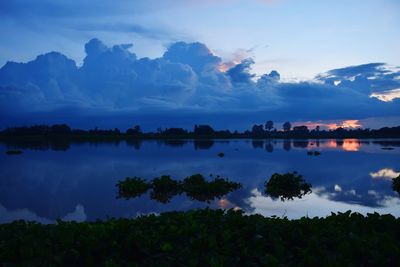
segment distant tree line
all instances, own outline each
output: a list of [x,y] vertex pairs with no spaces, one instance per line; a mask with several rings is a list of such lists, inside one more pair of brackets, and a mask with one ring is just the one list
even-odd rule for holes
[[164,129],[158,128],[156,132],[143,132],[140,126],[136,125],[128,129],[124,132],[119,130],[118,128],[105,130],[97,127],[89,130],[77,129],[73,129],[66,124],[44,125],[39,125],[7,128],[0,132],[0,138],[29,137],[82,137],[93,138],[97,137],[112,138],[124,138],[151,139],[164,138],[168,139],[177,138],[252,138],[260,139],[267,138],[400,138],[400,126],[394,127],[386,127],[378,129],[350,129],[338,128],[334,130],[321,130],[319,126],[311,130],[306,126],[298,126],[292,127],[291,122],[285,122],[282,126],[282,130],[275,129],[273,121],[268,121],[264,124],[254,124],[251,129],[243,132],[224,130],[217,131],[208,125],[195,125],[192,131],[182,128],[166,128]]

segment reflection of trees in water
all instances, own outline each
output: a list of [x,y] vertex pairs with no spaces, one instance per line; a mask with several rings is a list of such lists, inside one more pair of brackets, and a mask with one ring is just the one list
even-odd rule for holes
[[291,140],[284,140],[283,143],[283,149],[286,151],[290,151],[291,149]]
[[254,149],[260,148],[262,149],[264,145],[264,141],[262,140],[257,140],[253,139],[252,141],[252,145]]
[[214,144],[214,140],[194,140],[194,146],[195,150],[204,149],[210,149]]
[[273,146],[271,142],[266,142],[265,146],[265,150],[270,153],[274,152],[273,151]]
[[142,141],[141,140],[129,139],[125,141],[127,142],[125,143],[129,146],[131,146],[135,148],[133,149],[140,150],[142,143]]
[[377,144],[384,147],[400,147],[400,141],[372,141],[373,144]]
[[168,146],[173,147],[182,147],[189,142],[186,140],[181,140],[175,139],[177,140],[164,140],[162,143]]
[[307,148],[309,144],[309,141],[307,140],[297,140],[293,141],[293,147],[300,148]]
[[11,142],[6,142],[6,145],[8,149],[28,149],[36,151],[45,151],[49,150],[58,151],[66,151],[70,148],[71,142],[67,140],[48,140],[46,141],[31,141],[23,142],[25,141]]

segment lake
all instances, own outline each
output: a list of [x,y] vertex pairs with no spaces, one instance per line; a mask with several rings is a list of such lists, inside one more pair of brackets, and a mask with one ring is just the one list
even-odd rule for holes
[[[172,140],[126,141],[94,143],[89,142],[52,144],[12,144],[0,143],[0,222],[5,223],[20,219],[32,220],[44,223],[53,223],[58,217],[64,220],[91,221],[101,219],[125,217],[129,218],[144,214],[186,210],[206,207],[217,208],[232,208],[241,209],[248,214],[258,213],[267,216],[275,215],[280,217],[297,218],[304,216],[325,216],[333,212],[352,210],[365,214],[375,212],[400,216],[400,195],[391,189],[391,179],[400,175],[400,139],[382,140],[373,139],[367,140],[345,139],[343,140],[213,140],[195,141],[191,140]],[[149,198],[148,193],[137,198],[128,200],[117,198],[117,190],[116,183],[126,177],[138,176],[149,180],[162,175],[170,175],[175,179],[182,179],[197,172],[209,178],[209,174],[219,175],[244,185],[241,189],[231,193],[220,199],[206,203],[191,200],[184,194],[176,196],[169,203],[163,204]],[[297,171],[312,185],[312,193],[302,198],[284,202],[270,198],[263,193],[264,184],[273,173],[283,173]],[[22,149],[24,153],[19,155],[8,155],[4,153],[9,149]],[[320,151],[320,156],[308,155],[307,151]],[[224,157],[218,157],[219,152],[224,152]]]

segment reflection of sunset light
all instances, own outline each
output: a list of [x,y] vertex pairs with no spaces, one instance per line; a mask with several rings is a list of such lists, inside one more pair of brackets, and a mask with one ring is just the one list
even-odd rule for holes
[[400,174],[400,172],[397,172],[392,169],[386,168],[385,168],[376,172],[372,172],[369,174],[372,178],[379,179],[386,179],[390,180],[399,176]]
[[337,144],[336,140],[329,140],[327,143],[327,147],[332,148],[336,148],[337,146]]
[[236,206],[228,200],[224,198],[218,201],[218,206],[223,209],[233,208],[233,210],[238,211],[236,210],[241,210],[241,208],[237,206]]
[[230,201],[224,198],[222,200],[221,198],[218,202],[218,206],[221,208],[229,208],[227,207],[232,206],[232,203],[228,202]]
[[321,142],[320,142],[318,147],[322,149],[328,148],[333,149],[331,148],[335,148],[337,147],[337,143],[336,140],[331,139],[329,140],[325,140]]
[[343,144],[342,146],[343,150],[348,151],[359,151],[361,144],[359,140],[357,139],[345,139],[343,140]]

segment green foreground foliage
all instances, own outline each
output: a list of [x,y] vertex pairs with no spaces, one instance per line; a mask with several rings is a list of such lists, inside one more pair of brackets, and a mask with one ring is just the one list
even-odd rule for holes
[[350,212],[333,214],[325,218],[303,218],[295,220],[257,215],[246,216],[242,212],[205,209],[192,211],[163,213],[159,216],[151,215],[139,217],[135,219],[114,219],[89,223],[63,222],[59,221],[53,225],[46,225],[30,222],[21,221],[0,225],[0,266],[147,266],[398,266],[398,257],[400,253],[400,220],[388,215],[369,214],[365,216]]

